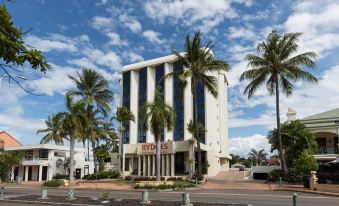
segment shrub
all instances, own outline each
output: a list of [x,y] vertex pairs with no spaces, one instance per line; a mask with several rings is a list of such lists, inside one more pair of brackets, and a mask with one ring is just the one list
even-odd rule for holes
[[112,170],[108,170],[110,171],[106,171],[100,172],[96,174],[89,174],[84,176],[83,179],[89,180],[104,179],[115,179],[120,178],[120,172],[118,171]]
[[43,186],[48,187],[57,187],[62,186],[64,182],[61,180],[55,179],[57,180],[53,180],[47,181],[44,183],[43,182]]
[[125,180],[131,181],[129,180],[132,180],[132,176],[127,176],[126,175]]
[[108,200],[110,197],[110,193],[108,192],[103,192],[104,193],[101,193],[100,197],[102,198],[100,199]]
[[166,180],[171,181],[181,181],[184,179],[181,177],[170,177]]
[[193,180],[197,179],[198,181],[202,181],[204,178],[204,176],[202,175],[197,174],[199,173],[195,173],[192,177]]
[[284,175],[283,170],[281,169],[275,169],[271,171],[268,175],[268,180],[274,182],[279,180],[279,177],[283,177]]
[[291,182],[303,182],[304,180],[305,179],[309,177],[311,171],[315,171],[319,168],[318,167],[317,163],[314,157],[306,152],[305,152],[301,154],[295,162],[295,164],[294,168],[290,169],[289,170],[288,175],[290,183]]
[[57,173],[55,174],[54,174],[52,179],[67,179],[68,177],[68,175],[65,175]]

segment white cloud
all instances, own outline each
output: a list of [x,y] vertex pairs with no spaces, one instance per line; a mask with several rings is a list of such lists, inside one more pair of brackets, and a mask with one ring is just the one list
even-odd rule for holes
[[127,46],[128,44],[128,42],[124,40],[121,40],[120,35],[117,33],[113,32],[109,32],[108,34],[107,32],[107,36],[111,39],[110,40],[109,44],[112,45],[116,45]]
[[46,74],[46,75],[39,79],[33,80],[28,83],[32,89],[33,88],[37,93],[47,94],[46,95],[52,96],[56,93],[64,94],[67,90],[75,86],[71,79],[67,76],[70,75],[75,75],[77,69],[70,67],[62,67],[55,65],[51,64],[51,68]]
[[91,22],[90,23],[91,26],[96,29],[100,31],[103,31],[108,32],[115,29],[115,25],[113,20],[114,19],[100,16],[94,16]]
[[282,25],[284,29],[288,32],[303,32],[304,34],[301,38],[300,44],[301,48],[301,51],[314,51],[319,53],[322,58],[329,52],[334,49],[339,47],[339,24],[337,24],[339,17],[339,2],[331,0],[325,0],[321,2],[321,6],[319,6],[319,1],[313,0],[307,0],[305,1],[298,2],[293,6],[294,10],[292,14],[287,18],[286,22]]
[[29,35],[31,36],[26,37],[25,39],[25,43],[30,46],[35,47],[35,48],[44,52],[58,51],[61,52],[61,51],[66,52],[75,52],[77,51],[77,47],[73,44],[66,41],[49,39],[39,38],[40,37]]
[[271,128],[275,127],[275,113],[270,113],[272,114],[261,114],[259,117],[255,118],[248,119],[242,118],[237,118],[237,117],[229,119],[229,127],[232,128],[244,127],[253,126],[264,126],[270,129],[273,129]]
[[227,36],[229,40],[238,39],[254,40],[256,37],[256,33],[253,31],[247,28],[243,27],[229,27],[228,31],[228,35]]
[[143,32],[143,36],[148,40],[153,43],[155,43],[159,44],[164,43],[164,40],[160,39],[160,33],[158,32],[156,32],[152,30],[147,30]]
[[142,30],[142,26],[140,22],[134,17],[130,15],[129,15],[126,13],[119,15],[119,19],[123,24],[134,32],[136,33],[141,31]]
[[132,51],[128,51],[130,52],[125,52],[124,55],[125,59],[129,62],[131,63],[136,62],[142,61],[145,59],[142,56]]
[[98,49],[89,48],[85,48],[84,53],[87,57],[89,59],[96,64],[108,67],[113,70],[121,68],[121,59],[116,53],[112,51],[105,53],[102,51]]
[[187,0],[183,1],[179,0],[159,1],[154,0],[152,1],[147,1],[144,5],[144,9],[146,14],[151,18],[163,23],[168,20],[174,24],[182,23],[185,26],[191,26],[197,23],[196,28],[200,29],[206,32],[210,30],[221,23],[224,19],[229,18],[234,18],[239,16],[236,11],[232,8],[231,3],[238,3],[243,4],[247,6],[250,6],[254,3],[250,0],[213,0],[215,1],[207,0]]
[[247,157],[247,154],[251,151],[249,150],[254,149],[259,150],[264,149],[266,153],[270,153],[271,146],[270,145],[267,140],[266,136],[260,135],[261,134],[256,134],[252,136],[242,137],[229,138],[229,153],[234,154],[236,154],[242,157]]

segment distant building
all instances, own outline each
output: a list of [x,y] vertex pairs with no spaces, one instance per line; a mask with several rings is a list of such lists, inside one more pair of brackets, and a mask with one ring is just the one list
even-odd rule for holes
[[[55,174],[69,174],[69,172],[64,166],[66,161],[64,160],[70,157],[70,150],[69,146],[62,146],[47,144],[32,145],[28,146],[23,146],[21,143],[8,133],[3,130],[0,134],[0,147],[2,147],[5,152],[9,153],[20,152],[24,152],[24,158],[20,166],[13,169],[13,173],[12,180],[16,180],[17,177],[19,177],[24,181],[36,181],[51,180]],[[91,161],[85,161],[85,148],[75,148],[75,173],[74,175],[76,179],[81,179],[84,175],[93,173],[94,169],[94,163]]]
[[[22,162],[21,166],[14,168],[12,180],[16,180],[17,177],[21,177],[23,181],[36,181],[51,180],[55,174],[69,174],[69,171],[64,167],[65,159],[70,157],[69,146],[62,146],[46,144],[40,144],[38,145],[27,146],[9,147],[5,147],[5,152],[24,152],[25,154],[24,160]],[[91,161],[85,161],[85,148],[75,148],[75,153],[74,157],[75,161],[75,179],[81,179],[84,175],[93,173],[94,169],[94,163]]]
[[0,134],[0,147],[15,147],[22,146],[22,144],[8,133],[5,131],[1,131]]
[[[318,147],[315,155],[314,156],[317,161],[319,165],[319,169],[322,170],[323,165],[328,162],[335,160],[339,156],[339,152],[338,148],[339,146],[338,141],[339,135],[339,108],[335,109],[324,112],[300,119],[305,125],[314,135],[318,144]],[[290,109],[289,108],[288,116],[288,120],[292,120],[296,119],[296,112]]]
[[[193,104],[191,91],[189,86],[182,92],[178,78],[172,78],[160,81],[163,76],[173,71],[179,71],[185,69],[183,65],[179,63],[175,55],[170,55],[129,65],[122,68],[122,78],[120,82],[121,100],[121,105],[127,107],[136,117],[135,122],[131,121],[123,123],[125,130],[121,137],[122,168],[126,175],[151,176],[155,176],[155,152],[154,137],[150,131],[144,131],[143,126],[142,118],[139,114],[140,108],[147,102],[152,102],[154,97],[154,93],[156,86],[160,86],[164,101],[174,109],[175,113],[174,126],[173,131],[163,130],[161,138],[161,176],[178,176],[192,174],[194,167],[196,146],[192,140],[193,136],[187,131],[187,126],[193,117]],[[203,86],[198,84],[196,90],[197,94],[198,120],[205,126],[206,132],[200,136],[202,155],[203,162],[208,162],[207,174],[212,177],[220,172],[229,170],[229,164],[228,137],[227,102],[227,81],[223,73],[210,73],[217,79],[217,85],[218,97],[214,98]]]

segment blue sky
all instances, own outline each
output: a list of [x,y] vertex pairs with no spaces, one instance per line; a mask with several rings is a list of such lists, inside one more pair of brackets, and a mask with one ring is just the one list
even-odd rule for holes
[[103,74],[110,82],[117,99],[119,98],[118,81],[122,65],[171,54],[171,48],[182,50],[185,36],[200,30],[206,43],[209,39],[215,43],[214,52],[217,58],[228,61],[233,70],[226,74],[229,82],[228,98],[230,151],[244,156],[252,148],[269,150],[265,135],[275,125],[275,106],[274,99],[268,95],[264,88],[253,98],[249,100],[242,94],[245,83],[239,83],[239,75],[248,68],[243,56],[249,53],[255,53],[255,47],[273,28],[281,32],[303,32],[300,42],[300,51],[314,51],[318,53],[317,68],[312,71],[320,80],[317,86],[308,85],[303,82],[299,82],[293,95],[289,98],[281,97],[281,114],[284,121],[288,107],[294,108],[298,113],[298,117],[303,117],[338,107],[339,97],[338,93],[339,65],[338,55],[339,39],[339,2],[334,0],[323,0],[321,4],[316,0],[295,1],[289,0],[276,1],[266,0],[204,0],[128,1],[91,0],[75,1],[19,0],[5,3],[13,17],[15,24],[25,31],[32,29],[24,38],[27,44],[42,50],[52,68],[44,75],[27,70],[29,79],[25,86],[44,96],[29,96],[17,87],[2,81],[0,89],[0,130],[6,130],[25,144],[37,144],[41,138],[35,131],[44,127],[44,120],[50,115],[64,110],[64,93],[75,86],[66,75],[73,75],[83,67],[93,68]]

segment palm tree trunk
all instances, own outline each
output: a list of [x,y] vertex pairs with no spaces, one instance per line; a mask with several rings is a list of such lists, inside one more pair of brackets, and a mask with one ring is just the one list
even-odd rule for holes
[[88,159],[86,160],[90,161],[89,158],[90,160],[90,156],[89,152],[90,154],[89,143],[89,139],[87,139],[87,151],[88,149],[87,153],[88,151],[87,157],[88,155]]
[[156,144],[156,180],[159,181],[160,181],[160,146],[161,142],[160,144],[161,135],[157,135]]
[[197,142],[198,161],[198,174],[201,175],[202,175],[202,164],[201,151],[200,140],[197,128],[197,112],[198,114],[197,107],[196,89],[196,85],[194,79],[191,79],[191,89],[193,100],[193,117],[194,137],[196,138]]
[[74,181],[74,152],[75,142],[75,138],[73,134],[74,133],[70,133],[70,166],[69,181],[69,185],[72,186]]
[[281,136],[280,125],[280,113],[279,96],[279,85],[278,76],[276,79],[276,99],[276,114],[277,128],[277,132],[279,143],[279,154],[281,162],[282,168],[283,169],[285,178],[287,178],[287,172],[288,174],[286,163],[284,154],[283,149]]
[[92,153],[93,151],[93,156],[94,168],[94,172],[98,172],[96,163],[96,159],[95,146],[95,141],[91,140],[91,142],[93,150]]

